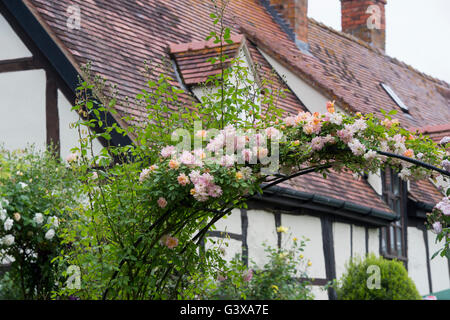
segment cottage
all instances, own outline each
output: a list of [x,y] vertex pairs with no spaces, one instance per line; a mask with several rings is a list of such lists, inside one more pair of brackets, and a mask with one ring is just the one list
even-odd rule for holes
[[[171,61],[169,70],[164,70],[175,80],[172,84],[185,90],[182,102],[189,104],[202,97],[202,85],[208,76],[218,71],[204,60],[216,51],[211,43],[204,40],[209,33],[211,24],[209,14],[214,10],[209,0],[84,1],[80,0],[1,0],[0,5],[0,140],[8,148],[22,148],[28,143],[57,145],[61,156],[67,155],[78,140],[78,133],[69,125],[80,116],[71,110],[82,65],[92,61],[92,71],[119,85],[117,115],[107,114],[108,121],[124,127],[129,125],[120,118],[129,115],[133,124],[145,121],[145,110],[138,105],[130,105],[125,97],[134,97],[145,84],[144,60],[160,64],[164,61]],[[335,100],[337,108],[344,112],[372,113],[381,117],[380,109],[398,111],[397,118],[404,128],[421,131],[437,141],[450,133],[450,84],[424,74],[385,54],[385,0],[342,0],[342,31],[334,30],[307,17],[308,0],[231,0],[225,15],[225,21],[232,30],[233,44],[224,47],[228,55],[241,55],[248,66],[258,65],[259,77],[265,77],[274,69],[277,84],[290,91],[279,105],[288,113],[325,111],[326,101]],[[275,246],[284,246],[284,235],[275,231],[280,226],[288,226],[292,235],[310,238],[305,253],[312,263],[310,270],[317,299],[334,299],[333,293],[319,290],[328,280],[341,276],[347,259],[370,252],[403,261],[421,294],[450,289],[450,262],[443,258],[429,259],[440,245],[435,243],[435,235],[424,228],[425,215],[444,196],[432,181],[404,183],[391,169],[377,175],[363,176],[332,172],[326,180],[314,173],[296,178],[268,190],[263,196],[253,199],[246,210],[237,210],[216,224],[217,229],[209,234],[212,238],[224,238],[229,244],[227,257],[237,253],[262,265],[265,260],[262,242]],[[132,143],[133,138],[114,135],[111,142],[122,145]],[[97,141],[96,150],[100,149],[105,141]]]

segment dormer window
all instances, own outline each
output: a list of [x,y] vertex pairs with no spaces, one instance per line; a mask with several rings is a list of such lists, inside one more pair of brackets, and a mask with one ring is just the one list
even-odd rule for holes
[[397,95],[393,90],[391,87],[386,84],[382,83],[380,83],[381,86],[396,104],[405,112],[409,112],[409,109]]

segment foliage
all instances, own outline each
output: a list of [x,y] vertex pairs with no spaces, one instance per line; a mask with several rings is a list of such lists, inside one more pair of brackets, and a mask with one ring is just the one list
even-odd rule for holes
[[[346,267],[346,271],[342,276],[336,289],[337,295],[339,300],[422,300],[413,281],[408,276],[407,271],[402,262],[395,260],[388,260],[382,257],[377,257],[372,254],[363,259],[359,257],[349,261]],[[379,274],[379,287],[377,287],[376,278]],[[370,287],[371,283],[375,287]]]
[[[80,145],[68,159],[83,185],[82,191],[88,203],[75,208],[71,214],[74,220],[62,227],[64,248],[56,261],[61,266],[73,265],[79,267],[82,275],[80,289],[64,287],[55,292],[55,296],[66,297],[74,295],[84,299],[141,299],[192,298],[199,294],[197,284],[201,274],[210,275],[223,264],[217,251],[208,251],[200,255],[198,245],[216,221],[237,207],[244,207],[247,199],[262,190],[262,184],[271,181],[273,173],[279,175],[278,164],[286,174],[310,167],[325,174],[330,167],[336,170],[348,169],[358,172],[373,172],[386,165],[397,166],[403,179],[428,177],[431,171],[408,162],[377,155],[378,150],[392,152],[412,158],[419,158],[434,164],[441,163],[444,153],[429,139],[402,129],[390,112],[382,122],[372,115],[346,115],[335,110],[334,103],[329,103],[325,114],[302,112],[294,116],[283,116],[276,103],[284,91],[272,87],[269,79],[258,79],[254,70],[246,68],[239,57],[231,59],[223,54],[221,45],[219,56],[209,61],[218,64],[222,72],[208,79],[201,101],[185,106],[185,92],[171,84],[174,80],[166,75],[154,75],[150,69],[147,87],[136,98],[136,103],[146,108],[148,123],[131,125],[124,129],[107,122],[107,113],[118,116],[114,108],[117,99],[97,101],[92,93],[104,90],[103,84],[88,76],[78,89],[78,99],[73,109],[83,116],[75,125],[79,132]],[[208,38],[218,44],[231,42],[230,29],[223,25],[222,7],[217,6],[218,12],[211,15],[215,29]],[[136,143],[130,146],[114,146],[111,139],[114,134],[133,136]],[[93,153],[92,142],[98,139],[106,140],[106,146],[99,155]],[[260,287],[267,291],[251,293],[256,297],[269,295],[262,279]],[[283,295],[292,296],[284,287]],[[123,118],[130,123],[135,119]]]
[[[432,259],[439,255],[448,259],[450,259],[450,177],[442,177],[443,185],[446,186],[445,197],[433,208],[432,212],[427,214],[427,227],[435,233],[436,233],[436,242],[444,241],[444,246],[432,255]],[[450,171],[450,155],[448,150],[441,164],[445,170]],[[439,143],[444,147],[450,145],[450,137],[444,137]]]
[[[121,118],[115,109],[117,101],[113,87],[109,95],[101,95],[108,90],[105,80],[91,75],[88,66],[77,90],[77,100],[73,109],[82,117],[73,125],[78,131],[80,144],[66,159],[70,164],[70,170],[50,157],[35,161],[27,156],[6,160],[2,173],[2,200],[8,226],[2,236],[2,245],[8,255],[16,257],[7,281],[20,281],[23,297],[47,298],[52,289],[54,298],[109,299],[192,299],[201,295],[204,279],[215,275],[217,270],[228,270],[218,250],[200,251],[199,245],[215,222],[235,208],[245,207],[246,200],[263,189],[266,182],[309,167],[326,175],[328,169],[373,172],[386,165],[397,167],[403,179],[431,177],[431,172],[411,163],[378,155],[377,151],[391,152],[440,166],[446,154],[429,139],[402,129],[391,113],[385,113],[386,119],[380,120],[371,115],[348,115],[336,111],[333,102],[328,103],[326,114],[301,112],[297,115],[284,115],[277,104],[284,94],[270,78],[256,75],[257,65],[248,69],[241,57],[230,58],[223,54],[223,44],[232,43],[230,30],[223,21],[224,3],[213,1],[216,11],[211,14],[214,29],[207,38],[220,46],[218,57],[211,57],[210,63],[217,64],[221,72],[205,81],[202,100],[188,104],[187,93],[173,85],[174,81],[168,74],[155,74],[154,70],[172,67],[151,65],[148,69],[147,87],[138,94],[134,103],[147,111],[147,120],[144,124],[128,117]],[[251,282],[242,283],[243,267],[236,259],[227,276],[231,286],[219,286],[213,295],[257,299],[266,298],[306,299],[311,296],[305,285],[289,279],[296,271],[294,258],[305,244],[296,242],[299,248],[289,251],[267,248],[271,260],[261,271],[256,268]],[[135,143],[129,146],[113,145],[112,136],[131,136]],[[36,213],[58,218],[57,223],[40,224]],[[108,122],[108,114],[131,125],[122,127]],[[99,154],[94,153],[93,141],[102,140],[105,146]],[[67,270],[74,266],[79,272],[72,273]],[[20,213],[20,219],[12,220],[16,212]],[[74,282],[60,280],[58,270],[63,278]]]
[[59,254],[61,236],[59,227],[68,217],[69,208],[75,206],[76,201],[74,197],[76,193],[77,183],[71,171],[66,168],[60,161],[55,159],[51,151],[40,153],[31,148],[20,151],[8,152],[3,150],[0,154],[0,219],[1,223],[0,234],[0,260],[10,264],[9,270],[2,280],[2,293],[7,298],[34,299],[46,299],[50,298],[51,291],[55,289],[55,282],[60,280],[56,266],[52,265],[51,260]]
[[253,263],[253,267],[249,269],[243,263],[239,254],[227,264],[223,270],[218,271],[216,279],[207,282],[207,288],[201,297],[203,299],[214,299],[237,300],[243,299],[254,300],[309,300],[314,298],[311,292],[310,284],[308,280],[307,269],[311,263],[305,259],[302,253],[305,246],[305,240],[300,240],[293,238],[290,249],[277,248],[273,248],[264,244],[268,262],[262,268]]

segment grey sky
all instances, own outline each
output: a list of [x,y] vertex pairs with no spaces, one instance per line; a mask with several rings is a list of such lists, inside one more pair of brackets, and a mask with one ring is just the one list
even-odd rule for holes
[[[386,11],[386,50],[387,54],[400,60],[427,74],[450,83],[450,0],[387,0]],[[340,0],[309,0],[308,15],[313,18],[337,30],[341,30]]]

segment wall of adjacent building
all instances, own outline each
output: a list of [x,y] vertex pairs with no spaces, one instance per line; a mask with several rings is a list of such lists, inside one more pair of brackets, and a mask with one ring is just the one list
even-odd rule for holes
[[[34,70],[0,73],[0,143],[10,150],[23,149],[29,145],[33,144],[39,149],[44,149],[46,144],[46,73],[44,69]],[[61,156],[65,158],[70,153],[70,149],[78,145],[79,138],[77,130],[70,127],[71,123],[76,122],[79,118],[76,112],[70,110],[72,105],[58,89],[58,104]],[[32,54],[23,43],[0,13],[0,61],[21,58],[31,57]],[[94,141],[94,150],[99,153],[102,147],[99,141]]]

